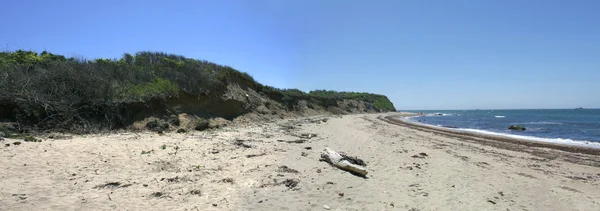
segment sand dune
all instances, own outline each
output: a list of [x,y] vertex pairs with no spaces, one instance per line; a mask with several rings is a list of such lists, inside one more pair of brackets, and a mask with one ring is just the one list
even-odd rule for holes
[[[0,210],[327,210],[466,210],[597,210],[600,206],[600,164],[594,155],[544,148],[539,146],[501,147],[453,136],[391,124],[379,118],[389,114],[362,114],[343,116],[322,116],[236,126],[208,132],[172,133],[161,135],[154,133],[121,133],[74,136],[64,139],[45,139],[40,143],[23,142],[19,145],[13,145],[17,140],[5,140],[0,147]],[[319,161],[320,153],[326,147],[359,157],[367,162],[368,178],[361,178]]]

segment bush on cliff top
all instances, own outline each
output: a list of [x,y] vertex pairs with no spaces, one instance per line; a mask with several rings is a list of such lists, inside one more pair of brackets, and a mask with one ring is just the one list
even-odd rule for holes
[[168,99],[176,96],[181,92],[196,95],[209,95],[224,90],[228,84],[234,84],[253,89],[268,96],[272,99],[291,107],[300,100],[312,100],[327,105],[335,105],[337,100],[348,99],[356,99],[366,101],[382,112],[395,110],[392,104],[385,96],[366,93],[340,92],[319,90],[306,93],[296,89],[279,89],[263,85],[257,82],[249,75],[229,67],[201,60],[190,59],[179,55],[151,52],[139,52],[134,55],[125,53],[120,59],[100,59],[90,60],[67,57],[46,52],[39,53],[19,50],[12,52],[0,52],[0,120],[7,120],[41,128],[55,128],[74,129],[73,127],[89,128],[91,125],[111,128],[123,126],[125,119],[119,114],[125,103],[146,103],[152,99]]

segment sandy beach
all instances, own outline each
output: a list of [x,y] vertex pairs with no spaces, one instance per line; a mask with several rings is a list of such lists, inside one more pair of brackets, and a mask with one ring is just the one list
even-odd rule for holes
[[[400,113],[385,113],[336,116],[318,116],[239,125],[203,132],[174,133],[128,132],[47,138],[38,143],[9,139],[0,142],[0,210],[307,210],[408,210],[412,211],[439,210],[600,210],[600,161],[597,150],[548,145],[441,131],[394,121],[392,117]],[[357,157],[367,162],[368,178],[358,177],[319,160],[325,146]]]

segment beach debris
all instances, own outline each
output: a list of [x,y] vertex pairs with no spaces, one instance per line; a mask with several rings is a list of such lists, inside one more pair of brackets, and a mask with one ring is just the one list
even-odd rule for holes
[[203,193],[199,190],[191,190],[189,193],[189,194],[194,195],[196,195],[201,196],[202,194]]
[[312,123],[321,124],[319,123],[324,123],[328,121],[328,118],[320,118],[322,119],[317,119],[307,120],[307,122]]
[[288,140],[277,140],[278,142],[293,143],[304,143],[308,140],[301,139],[297,139],[299,140],[286,141]]
[[246,143],[245,144],[246,140],[238,139],[236,141],[235,139],[234,145],[246,148],[252,148],[252,146]]
[[181,182],[185,180],[190,180],[184,177],[175,176],[177,177],[165,178],[161,178],[160,181],[172,182],[176,183]]
[[302,133],[300,136],[301,138],[310,139],[314,137],[317,137],[317,134],[309,133]]
[[17,197],[21,200],[23,200],[27,199],[27,195],[25,194],[13,194],[11,195]]
[[160,198],[164,196],[165,196],[165,194],[161,192],[155,192],[151,194],[150,195],[150,196]]
[[219,181],[222,183],[229,183],[233,184],[234,183],[234,179],[232,178],[225,178]]
[[141,154],[144,155],[145,154],[149,154],[154,152],[153,148],[152,150],[146,151],[142,150]]
[[522,131],[526,130],[526,128],[522,126],[516,125],[511,125],[507,128],[510,130],[515,130]]
[[313,147],[304,147],[304,149],[309,150],[313,149],[311,148]]
[[280,125],[280,129],[287,132],[290,132],[290,130],[293,130],[297,129],[294,125],[286,124],[282,124],[284,125]]
[[301,156],[305,157],[309,154],[308,153],[304,152],[301,152]]
[[355,156],[350,156],[343,153],[340,153],[340,154],[343,158],[344,159],[350,161],[350,163],[365,167],[367,165],[363,160],[358,158]]
[[282,184],[283,184],[287,187],[291,189],[297,186],[300,181],[296,179],[287,179],[282,182]]
[[412,156],[410,157],[417,158],[425,158],[429,156],[425,153],[423,152],[422,152],[420,153]]
[[330,207],[331,206],[325,205],[322,207],[326,210],[330,210],[332,208]]
[[20,142],[16,141],[18,142],[14,142],[13,145],[20,145],[22,143]]
[[287,173],[298,173],[300,172],[296,170],[288,167],[284,165],[283,166],[279,166],[278,170],[277,170],[278,172]]
[[336,167],[362,177],[366,177],[368,171],[363,167],[367,165],[360,159],[351,156],[343,155],[329,148],[325,148],[321,155],[321,160],[325,161],[330,164]]
[[290,189],[296,190],[298,189],[293,189],[299,184],[300,180],[296,179],[285,179],[285,180],[281,182],[277,182],[277,179],[273,179],[273,183],[268,183],[258,186],[262,188],[270,186],[284,185]]
[[246,155],[247,158],[257,157],[266,155],[266,153],[261,153],[259,154],[254,154]]
[[118,188],[123,188],[131,186],[131,184],[127,184],[123,185],[119,182],[110,182],[103,184],[94,186],[93,189],[102,189],[111,188],[109,189]]
[[184,128],[180,128],[175,132],[180,133],[186,133],[187,131],[188,130]]

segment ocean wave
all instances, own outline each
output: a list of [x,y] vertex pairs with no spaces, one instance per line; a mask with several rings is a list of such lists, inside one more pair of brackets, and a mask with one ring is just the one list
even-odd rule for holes
[[525,130],[530,131],[547,131],[550,129],[542,127],[537,127],[539,128],[528,128]]
[[530,136],[518,135],[502,133],[493,132],[484,130],[460,128],[455,130],[461,131],[491,135],[501,136],[506,137],[522,139],[533,141],[550,143],[567,144],[565,145],[582,146],[587,147],[600,148],[600,143],[596,142],[592,142],[583,140],[577,140],[557,138],[545,138]]
[[[512,138],[522,139],[532,141],[570,145],[596,148],[600,148],[600,142],[595,142],[583,140],[577,140],[558,138],[544,138],[532,136],[528,136],[511,134],[494,132],[483,130],[478,129],[460,128],[451,127],[438,124],[434,125],[421,122],[414,121],[414,119],[408,118],[403,118],[411,123],[426,126],[437,128],[444,128],[453,130],[458,131],[462,131],[466,132],[483,134],[490,135],[500,136]],[[539,128],[542,130],[547,128]]]
[[544,121],[541,121],[537,122],[529,122],[517,123],[515,124],[530,125],[561,125],[564,123],[556,122],[550,122]]
[[505,116],[495,116],[495,118],[505,118]]
[[438,113],[428,113],[424,116],[453,116],[454,114]]

